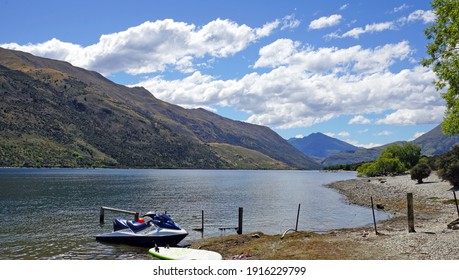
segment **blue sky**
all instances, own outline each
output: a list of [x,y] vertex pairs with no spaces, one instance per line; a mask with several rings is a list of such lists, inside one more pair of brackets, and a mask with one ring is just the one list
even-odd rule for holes
[[159,99],[189,108],[202,107],[228,118],[269,126],[286,139],[315,132],[321,132],[359,146],[370,147],[400,140],[411,140],[441,123],[444,111],[444,102],[432,83],[435,77],[431,69],[420,66],[419,59],[426,57],[425,48],[427,41],[423,31],[435,20],[429,1],[268,1],[169,0],[105,1],[43,1],[0,0],[0,47],[25,51],[41,56],[68,61],[74,65],[97,71],[115,82],[130,86],[143,86]]

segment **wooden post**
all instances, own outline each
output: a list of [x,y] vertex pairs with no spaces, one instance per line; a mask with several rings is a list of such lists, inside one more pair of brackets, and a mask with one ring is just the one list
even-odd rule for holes
[[453,191],[454,199],[455,199],[455,203],[458,215],[459,217],[459,208],[456,195],[455,191]]
[[301,203],[300,205],[299,203],[298,208],[296,222],[295,231],[299,230],[298,229],[298,226],[299,218]]
[[407,193],[407,197],[408,219],[408,230],[410,233],[415,232],[414,225],[414,215],[413,198],[413,194],[411,193]]
[[103,224],[104,222],[104,207],[101,207],[100,210],[100,223]]
[[373,218],[375,233],[377,236],[378,234],[376,222],[374,208],[373,198],[371,196],[371,205]]
[[203,233],[204,231],[204,210],[202,210],[202,226],[201,229]]
[[243,220],[243,208],[241,207],[239,207],[238,223],[238,227],[237,234],[242,234]]

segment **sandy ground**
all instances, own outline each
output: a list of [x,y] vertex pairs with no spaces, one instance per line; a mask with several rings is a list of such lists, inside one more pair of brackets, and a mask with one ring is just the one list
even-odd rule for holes
[[[333,183],[327,187],[335,189],[344,194],[350,203],[369,206],[371,196],[376,204],[383,205],[385,210],[392,214],[393,218],[377,224],[377,235],[373,225],[361,228],[336,230],[321,234],[305,232],[288,233],[282,240],[280,235],[271,236],[260,233],[254,233],[207,239],[194,243],[192,247],[217,251],[227,259],[311,259],[360,260],[455,260],[459,259],[459,230],[448,229],[447,225],[459,217],[453,200],[454,196],[449,183],[442,181],[434,174],[424,180],[425,184],[418,184],[407,175],[393,177],[373,178],[361,178]],[[408,233],[407,210],[407,193],[412,193],[414,198],[415,232]]]

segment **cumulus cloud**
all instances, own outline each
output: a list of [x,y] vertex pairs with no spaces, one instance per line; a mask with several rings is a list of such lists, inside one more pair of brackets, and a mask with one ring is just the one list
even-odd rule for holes
[[[227,57],[239,52],[254,42],[271,34],[280,24],[279,20],[267,23],[263,27],[253,28],[243,24],[241,25],[229,20],[217,19],[201,27],[183,22],[177,22],[171,19],[166,19],[153,22],[148,21],[139,25],[117,33],[102,35],[98,43],[86,47],[61,41],[57,39],[34,45],[3,44],[1,47],[29,52],[37,55],[67,61],[75,65],[107,74],[123,71],[132,74],[152,73],[164,70],[168,67],[173,67],[184,72],[194,72],[193,59],[207,57]],[[295,26],[295,20],[285,18],[285,22],[290,21],[290,25]]]
[[347,123],[350,124],[370,124],[371,122],[370,120],[361,115],[358,115],[354,117]]
[[437,124],[442,122],[444,115],[445,106],[427,106],[423,108],[407,108],[409,109],[402,108],[398,109],[394,112],[385,116],[385,118],[381,119],[376,122],[377,124],[400,125],[413,125],[421,123],[424,124]]
[[320,29],[337,25],[339,24],[342,18],[342,16],[338,14],[334,14],[327,17],[324,16],[310,22],[309,27],[309,29]]
[[[353,115],[357,112],[361,115],[373,113],[379,114],[389,111],[388,115],[378,121],[379,124],[414,124],[438,122],[442,117],[444,106],[443,101],[432,82],[436,77],[431,69],[418,66],[396,72],[391,72],[391,66],[400,61],[409,60],[412,50],[406,41],[373,48],[364,48],[360,46],[345,48],[325,48],[315,49],[287,39],[280,39],[260,49],[258,61],[253,65],[254,70],[260,67],[266,68],[262,73],[252,72],[238,79],[223,80],[197,72],[183,79],[175,80],[168,80],[158,77],[143,82],[137,85],[146,87],[158,98],[178,104],[192,104],[196,107],[207,105],[231,106],[236,110],[248,113],[248,122],[284,129],[299,127],[305,127],[324,122],[342,115]],[[352,123],[367,122],[366,118],[355,116]],[[426,113],[426,108],[433,113]]]

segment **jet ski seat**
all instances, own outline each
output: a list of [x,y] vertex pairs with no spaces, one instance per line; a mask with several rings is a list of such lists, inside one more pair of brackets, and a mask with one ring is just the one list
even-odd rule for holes
[[127,223],[128,227],[135,233],[136,233],[148,227],[148,224],[144,222],[145,223],[141,223],[134,221],[129,220]]

